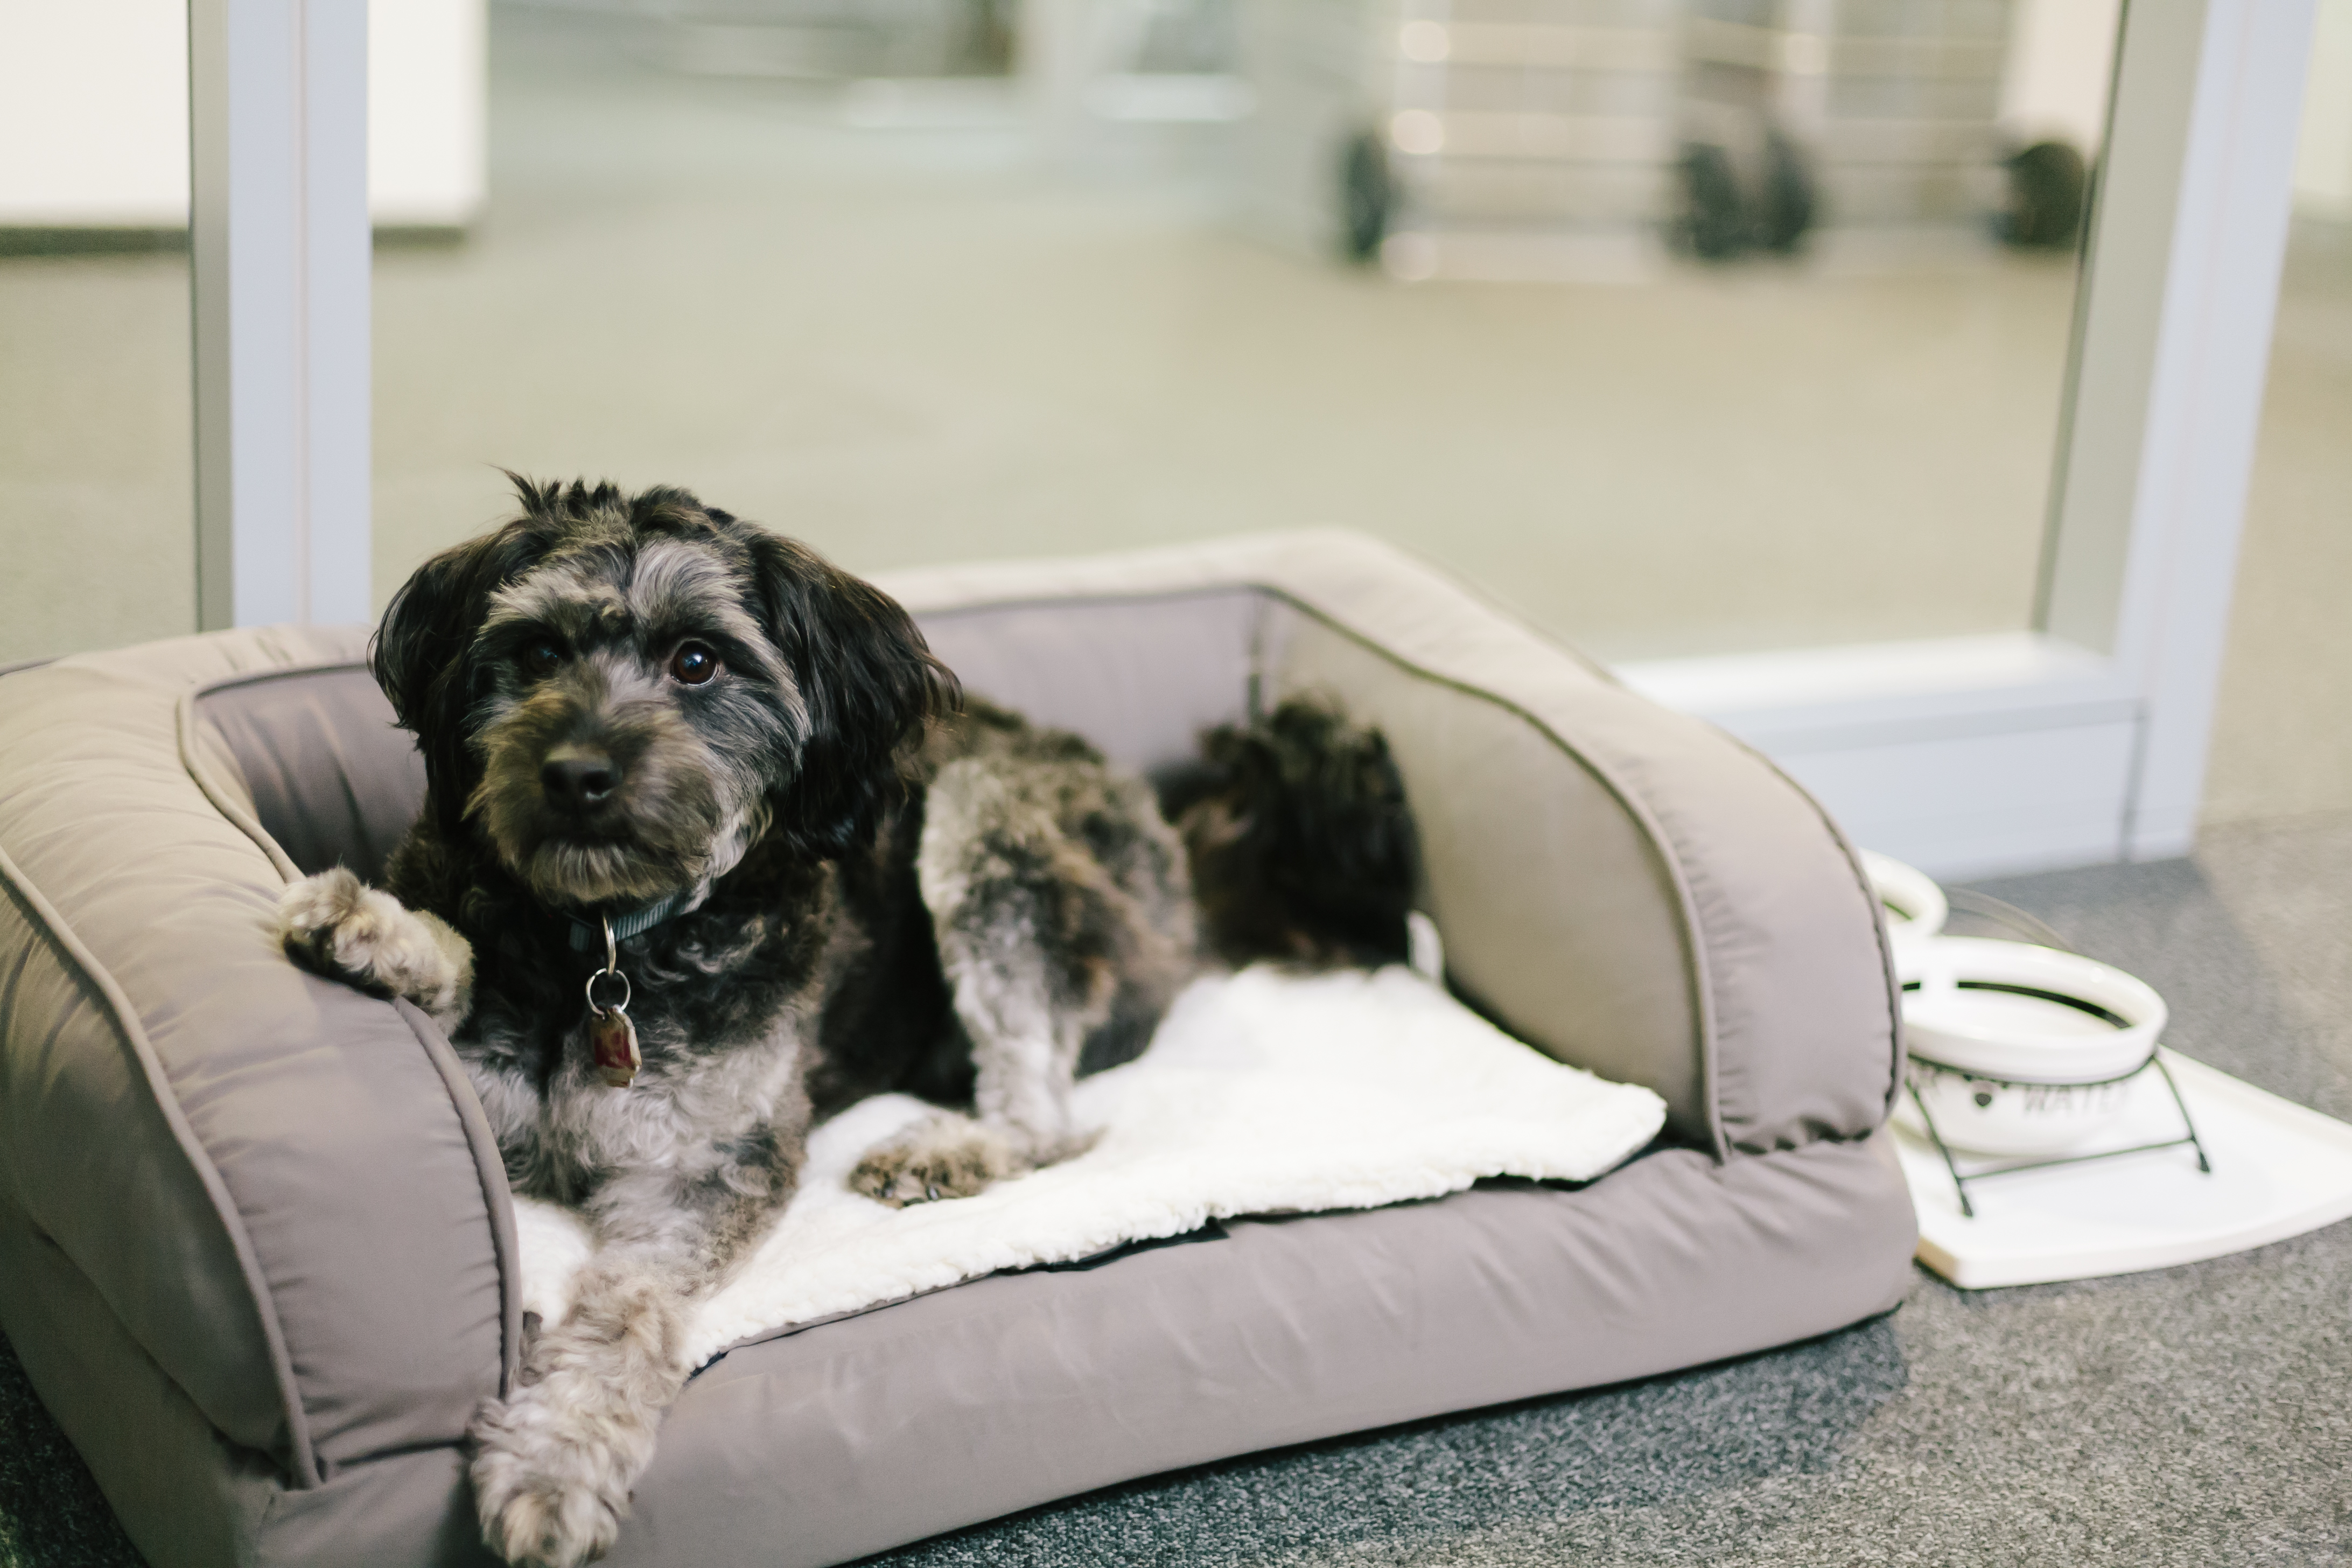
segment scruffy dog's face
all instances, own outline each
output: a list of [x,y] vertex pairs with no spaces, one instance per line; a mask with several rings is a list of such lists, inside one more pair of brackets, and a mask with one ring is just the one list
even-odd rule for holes
[[473,835],[541,901],[569,908],[645,902],[709,883],[772,834],[816,855],[845,847],[895,777],[894,758],[925,716],[951,701],[951,684],[898,605],[804,549],[670,489],[627,497],[607,486],[542,487],[518,480],[524,513],[496,531],[434,559],[398,595],[378,635],[373,663],[404,725],[417,731],[428,763],[428,804],[446,835]]
[[487,677],[471,740],[483,771],[467,805],[507,865],[545,900],[583,904],[651,900],[726,872],[766,826],[768,782],[796,771],[807,732],[807,707],[781,651],[767,637],[751,605],[752,586],[712,542],[668,537],[635,548],[604,544],[591,535],[562,549],[496,594],[474,647]]

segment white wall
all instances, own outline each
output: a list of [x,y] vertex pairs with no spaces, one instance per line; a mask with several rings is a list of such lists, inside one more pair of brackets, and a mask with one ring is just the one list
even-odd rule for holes
[[173,226],[186,222],[189,161],[185,0],[0,0],[0,224],[66,226]]
[[461,226],[478,216],[486,197],[487,0],[373,0],[370,6],[369,185],[371,216],[379,226]]
[[[189,163],[185,0],[0,0],[0,226],[173,227],[186,223]],[[486,0],[376,0],[370,6],[369,205],[378,225],[461,226],[478,215],[486,194]]]

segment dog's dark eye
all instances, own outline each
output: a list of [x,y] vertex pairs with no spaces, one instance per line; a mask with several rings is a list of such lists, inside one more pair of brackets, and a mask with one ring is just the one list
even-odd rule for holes
[[680,646],[670,661],[669,672],[675,679],[685,685],[702,685],[712,679],[720,670],[720,663],[716,654],[705,645],[689,641]]
[[551,640],[542,638],[526,645],[521,652],[520,661],[524,669],[534,678],[542,678],[555,672],[564,661],[563,647]]

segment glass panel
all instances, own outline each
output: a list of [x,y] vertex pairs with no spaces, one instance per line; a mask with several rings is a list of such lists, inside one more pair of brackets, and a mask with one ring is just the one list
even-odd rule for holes
[[194,627],[189,295],[185,237],[188,155],[184,0],[78,0],[74,5],[0,5],[0,665],[187,632]]
[[2022,628],[2030,616],[2067,355],[2085,159],[2095,159],[2117,11],[2113,0],[649,0],[644,10],[493,6],[489,205],[463,242],[378,254],[378,591],[503,510],[499,468],[683,484],[866,569],[955,558],[1088,551],[1261,529],[1345,524],[1424,552],[1597,656],[1622,658]]

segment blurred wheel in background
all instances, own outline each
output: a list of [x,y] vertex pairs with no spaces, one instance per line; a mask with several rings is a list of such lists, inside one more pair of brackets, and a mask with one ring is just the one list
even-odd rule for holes
[[1766,131],[1763,179],[1755,229],[1755,244],[1768,251],[1782,255],[1794,254],[1816,218],[1815,182],[1810,160],[1801,147],[1775,127]]
[[2081,234],[2089,194],[2089,174],[2083,155],[2071,144],[2055,140],[2035,142],[2012,154],[2003,163],[2007,174],[2007,205],[1998,223],[2004,242],[2021,248],[2065,248],[2075,245]]
[[1365,265],[1376,259],[1388,231],[1395,195],[1383,142],[1377,134],[1367,131],[1353,137],[1344,150],[1341,171],[1342,237],[1344,253],[1349,261]]
[[1696,142],[1685,146],[1681,162],[1685,191],[1684,235],[1692,252],[1705,260],[1728,260],[1747,250],[1749,225],[1730,154],[1723,146]]
[[1729,260],[1756,250],[1782,255],[1794,254],[1816,219],[1815,184],[1811,162],[1802,147],[1774,126],[1741,137],[1746,156],[1717,141],[1686,142],[1681,160],[1685,204],[1680,225],[1683,242],[1699,258],[1713,261]]

